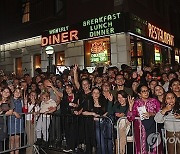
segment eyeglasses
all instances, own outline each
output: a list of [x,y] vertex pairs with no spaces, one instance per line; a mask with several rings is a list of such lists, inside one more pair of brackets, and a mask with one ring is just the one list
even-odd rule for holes
[[142,90],[141,93],[145,93],[150,91],[149,90]]

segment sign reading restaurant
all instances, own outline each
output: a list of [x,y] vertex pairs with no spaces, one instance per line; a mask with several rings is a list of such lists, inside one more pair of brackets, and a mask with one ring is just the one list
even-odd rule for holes
[[153,39],[166,44],[172,46],[174,46],[174,36],[170,34],[155,26],[149,23],[148,24],[148,32],[149,32],[148,36]]
[[117,12],[119,13],[115,13],[100,17],[87,20],[84,21],[78,24],[70,26],[69,25],[53,29],[46,31],[42,34],[41,44],[42,48],[44,46],[52,45],[74,41],[90,38],[113,34],[123,31],[123,27],[120,25],[125,25],[119,22],[121,22],[121,13]]

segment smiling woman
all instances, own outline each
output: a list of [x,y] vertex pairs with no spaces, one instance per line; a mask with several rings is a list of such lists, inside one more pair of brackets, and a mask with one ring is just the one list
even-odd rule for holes
[[[146,154],[150,149],[151,154],[162,153],[162,144],[161,144],[157,147],[150,147],[150,146],[147,142],[147,140],[148,136],[152,134],[157,132],[156,125],[154,119],[155,114],[160,110],[160,102],[157,100],[153,98],[149,98],[149,90],[147,86],[145,85],[140,85],[139,87],[138,85],[137,91],[140,99],[135,100],[129,99],[129,110],[127,116],[128,120],[130,121],[134,121],[134,131],[135,139],[136,151],[137,153],[141,153],[141,152]],[[141,120],[135,120],[135,117],[141,117]],[[142,107],[144,109],[142,113],[140,110],[142,111]]]

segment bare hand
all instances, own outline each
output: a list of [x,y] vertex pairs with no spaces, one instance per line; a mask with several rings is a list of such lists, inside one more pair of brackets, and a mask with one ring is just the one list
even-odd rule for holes
[[180,114],[176,114],[178,113],[174,114],[174,116],[176,119],[180,119]]
[[93,113],[93,116],[96,117],[101,116],[95,113]]
[[115,116],[120,118],[121,117],[125,116],[125,114],[123,113],[115,113]]
[[129,107],[130,110],[131,112],[134,104],[134,97],[130,96],[128,96],[128,99]]
[[77,72],[78,66],[78,64],[75,64],[73,68],[73,71],[76,72]]
[[166,112],[169,111],[171,111],[173,107],[172,105],[168,104],[167,104],[165,108]]
[[113,95],[109,93],[107,97],[109,101],[111,101],[112,103],[113,99]]
[[26,94],[25,95],[25,91],[23,95],[24,95],[24,104],[27,105],[28,98]]
[[52,83],[48,80],[46,80],[45,83],[47,87],[52,87]]
[[16,112],[13,112],[13,114],[14,114],[16,118],[21,118],[20,114]]
[[143,113],[142,115],[144,119],[149,119],[150,115],[149,112],[145,112],[147,113]]

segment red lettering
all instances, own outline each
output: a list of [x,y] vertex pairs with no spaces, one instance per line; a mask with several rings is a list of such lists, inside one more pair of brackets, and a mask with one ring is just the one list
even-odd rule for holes
[[70,41],[77,40],[79,39],[77,35],[78,35],[78,31],[77,30],[73,30],[71,31],[70,32]]
[[73,31],[69,31],[56,34],[50,35],[46,37],[42,37],[41,41],[41,45],[42,47],[44,46],[57,44],[73,41],[75,41],[79,39],[78,36],[78,31],[76,30],[71,30]]
[[53,35],[53,44],[59,44],[60,42],[60,34],[55,34],[57,35]]
[[42,47],[48,45],[48,38],[46,37],[42,37],[41,41],[41,45]]
[[68,32],[64,32],[62,33],[61,34],[61,42],[64,43],[69,41],[68,38]]
[[49,45],[53,44],[52,43],[52,36],[49,36]]

